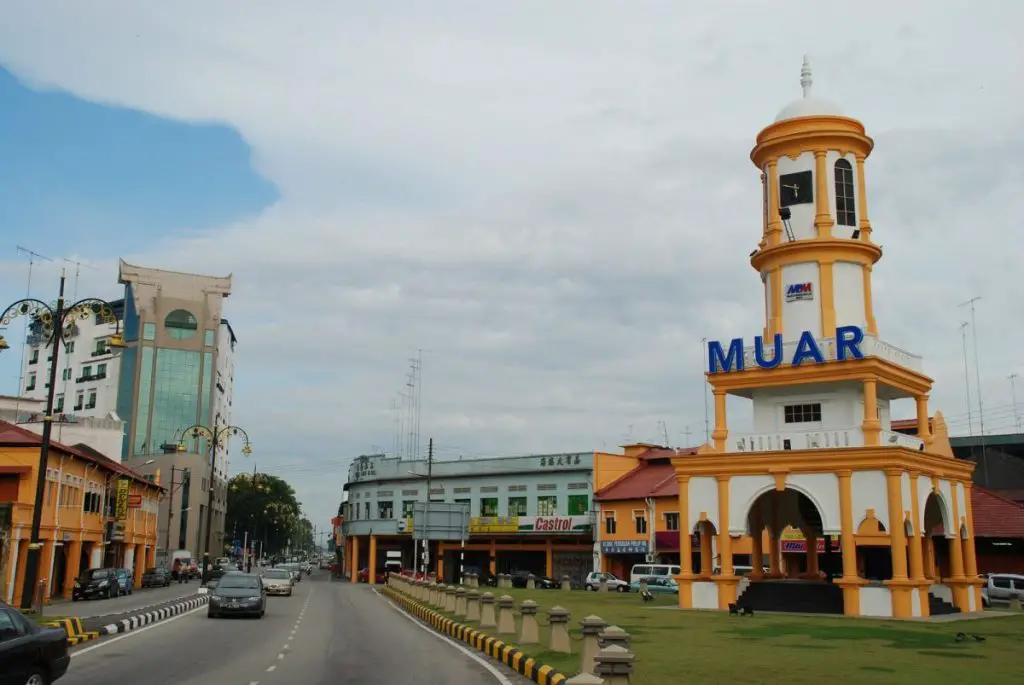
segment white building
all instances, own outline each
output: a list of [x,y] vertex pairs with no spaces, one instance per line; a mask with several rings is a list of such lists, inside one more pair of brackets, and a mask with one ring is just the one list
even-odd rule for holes
[[[95,316],[75,322],[71,329],[73,333],[66,346],[61,346],[58,355],[58,370],[54,409],[56,414],[70,414],[76,417],[92,417],[105,418],[116,411],[119,373],[119,362],[109,346],[109,339],[116,329],[115,324],[99,321]],[[44,346],[41,333],[30,326],[22,367],[23,386],[19,390],[20,396],[45,402],[49,383],[49,373],[52,348]],[[119,321],[123,323],[124,300],[110,302]],[[119,451],[109,454],[116,459]]]
[[[71,414],[64,414],[57,417],[52,428],[52,440],[68,446],[84,444],[110,458],[117,460],[124,436],[124,422],[112,412],[105,417],[78,416]],[[35,398],[0,396],[0,419],[42,435],[45,400]]]

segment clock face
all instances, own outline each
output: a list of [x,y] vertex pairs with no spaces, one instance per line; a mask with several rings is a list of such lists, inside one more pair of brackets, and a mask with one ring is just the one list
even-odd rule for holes
[[786,207],[794,205],[813,203],[813,193],[813,182],[812,171],[808,170],[779,176],[780,207]]

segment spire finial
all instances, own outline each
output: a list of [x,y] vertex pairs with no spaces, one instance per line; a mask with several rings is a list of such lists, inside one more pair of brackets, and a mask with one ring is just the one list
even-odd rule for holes
[[809,98],[812,85],[813,84],[811,67],[808,56],[804,54],[802,66],[800,83],[803,93],[803,98]]

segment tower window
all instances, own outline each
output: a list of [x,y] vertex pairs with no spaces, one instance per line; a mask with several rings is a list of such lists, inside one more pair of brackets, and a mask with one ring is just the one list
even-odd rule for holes
[[835,164],[835,190],[837,222],[839,225],[856,227],[856,218],[853,173],[852,165],[845,159],[838,159]]
[[822,418],[821,403],[812,403],[810,404],[786,405],[784,408],[784,422],[787,424],[821,422]]

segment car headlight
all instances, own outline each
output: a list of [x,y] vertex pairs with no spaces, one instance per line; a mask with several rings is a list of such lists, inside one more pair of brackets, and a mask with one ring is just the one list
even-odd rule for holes
[[80,589],[81,588],[81,584],[79,582],[75,582],[74,584],[74,588],[76,589]]
[[102,581],[99,586],[100,587],[106,587],[109,585],[109,581]]
[[250,597],[246,598],[246,601],[255,602],[257,602],[261,600],[261,596],[252,596],[254,597]]

